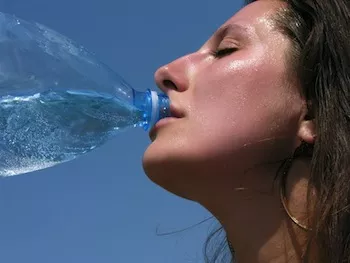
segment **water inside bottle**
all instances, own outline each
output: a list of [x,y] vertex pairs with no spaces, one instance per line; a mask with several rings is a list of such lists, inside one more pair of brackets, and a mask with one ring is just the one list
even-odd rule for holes
[[113,96],[92,91],[63,90],[65,91],[48,91],[27,96],[5,96],[0,98],[0,176],[11,176],[42,169],[71,160],[101,145],[109,139],[118,131],[124,128],[137,125],[142,119],[142,112],[130,105],[126,105]]

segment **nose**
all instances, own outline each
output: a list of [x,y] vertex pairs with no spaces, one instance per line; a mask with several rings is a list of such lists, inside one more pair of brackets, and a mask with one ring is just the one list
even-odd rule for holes
[[170,90],[174,90],[178,92],[183,92],[187,90],[189,85],[188,76],[188,61],[187,57],[182,57],[168,64],[161,67],[156,71],[155,76],[155,81],[157,85],[163,92],[167,94]]

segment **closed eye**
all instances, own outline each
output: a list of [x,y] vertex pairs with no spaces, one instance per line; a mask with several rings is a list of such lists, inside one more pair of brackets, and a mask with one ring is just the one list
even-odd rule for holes
[[238,50],[237,48],[223,48],[225,49],[221,49],[214,52],[213,54],[215,58],[221,58],[223,57],[231,54]]

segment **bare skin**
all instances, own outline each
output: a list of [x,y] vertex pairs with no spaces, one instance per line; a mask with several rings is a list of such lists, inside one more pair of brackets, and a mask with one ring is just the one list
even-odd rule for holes
[[[278,188],[272,189],[277,169],[280,164],[276,162],[290,155],[302,140],[311,143],[314,139],[314,128],[311,121],[305,119],[307,112],[305,100],[300,93],[297,82],[289,77],[286,56],[291,44],[288,38],[277,30],[271,17],[283,6],[283,2],[262,0],[245,7],[231,18],[196,52],[183,57],[160,68],[154,76],[158,85],[170,98],[175,115],[180,118],[170,119],[153,129],[150,134],[152,142],[145,153],[143,161],[145,172],[151,180],[172,193],[199,203],[205,207],[220,221],[235,249],[238,263],[299,262],[305,246],[306,232],[295,225],[286,214],[281,203]],[[293,216],[304,222],[306,213],[305,200],[309,162],[305,159],[295,161],[289,173],[287,185],[287,204]],[[217,57],[213,55],[217,50],[221,50]]]

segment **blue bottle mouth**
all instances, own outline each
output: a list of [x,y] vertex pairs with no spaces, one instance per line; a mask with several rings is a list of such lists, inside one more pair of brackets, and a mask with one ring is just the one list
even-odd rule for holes
[[150,118],[148,122],[147,123],[148,125],[143,128],[147,131],[149,131],[159,120],[170,116],[170,101],[168,97],[164,94],[158,94],[157,92],[148,90],[149,96],[151,99],[151,107]]
[[170,107],[170,101],[169,97],[164,94],[158,94],[158,101],[159,109],[158,114],[159,112],[158,120],[171,116]]
[[145,131],[149,131],[159,120],[171,116],[170,111],[170,102],[169,98],[165,94],[161,94],[150,90],[145,91],[147,92],[142,92],[134,91],[134,106],[143,111],[143,119],[140,123],[140,125]]

